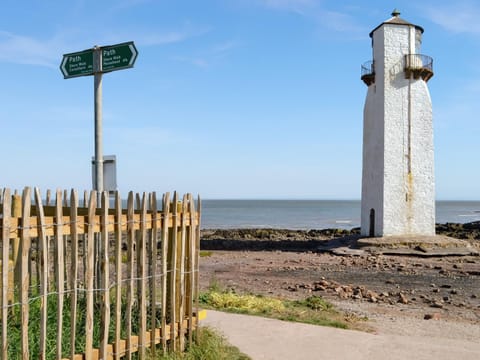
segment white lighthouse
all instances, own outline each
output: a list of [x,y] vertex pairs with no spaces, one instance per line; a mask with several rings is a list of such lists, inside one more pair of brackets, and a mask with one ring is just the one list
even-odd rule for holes
[[433,76],[432,59],[420,53],[423,29],[400,18],[398,10],[394,10],[392,17],[375,28],[371,33],[374,60],[362,65],[362,79],[368,87],[364,110],[362,195],[361,208],[361,233],[365,236],[422,235],[435,236],[435,194],[432,107],[427,82]]

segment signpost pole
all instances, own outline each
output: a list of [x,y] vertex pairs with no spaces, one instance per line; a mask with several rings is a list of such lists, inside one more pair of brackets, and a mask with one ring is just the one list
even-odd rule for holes
[[94,183],[93,188],[98,192],[98,204],[100,204],[101,194],[104,190],[104,167],[102,133],[102,79],[103,73],[130,68],[134,66],[138,53],[133,41],[107,46],[96,46],[92,49],[88,49],[83,51],[65,54],[60,65],[60,69],[65,79],[82,76],[87,76],[94,75],[94,110],[95,132]]
[[[97,192],[97,208],[101,207],[101,203],[103,188],[103,153],[102,130],[102,49],[95,45],[93,54],[94,76],[94,100],[95,144],[95,189]],[[103,274],[101,274],[101,266],[100,261],[101,257],[101,238],[99,233],[96,233],[94,240],[94,257],[96,281],[95,288],[100,289],[101,287]]]
[[96,46],[94,49],[94,106],[95,128],[95,190],[97,190],[98,196],[99,202],[101,198],[101,193],[103,190],[103,153],[102,130],[102,49]]

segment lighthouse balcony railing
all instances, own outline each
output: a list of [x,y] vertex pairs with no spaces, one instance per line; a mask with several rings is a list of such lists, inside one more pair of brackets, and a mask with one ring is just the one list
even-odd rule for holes
[[419,54],[406,54],[405,57],[405,65],[404,69],[406,78],[410,78],[413,76],[414,79],[422,78],[424,81],[428,81],[433,75],[433,60],[430,56]]
[[361,80],[368,86],[375,82],[375,72],[374,61],[368,61],[361,65]]

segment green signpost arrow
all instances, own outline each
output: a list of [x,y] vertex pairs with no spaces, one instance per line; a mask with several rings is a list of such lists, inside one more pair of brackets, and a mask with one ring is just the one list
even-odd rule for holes
[[61,63],[60,68],[65,79],[80,76],[93,75],[93,50],[89,49],[81,52],[72,53],[63,55],[63,59]]
[[133,67],[135,61],[138,53],[135,46],[133,42],[128,42],[124,43],[110,46],[106,46],[101,48],[102,52],[102,72],[106,72],[124,69]]

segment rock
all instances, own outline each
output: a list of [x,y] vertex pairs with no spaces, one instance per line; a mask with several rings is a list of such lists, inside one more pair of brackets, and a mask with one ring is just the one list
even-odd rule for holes
[[378,301],[378,297],[379,297],[377,293],[373,291],[369,290],[367,290],[365,298],[367,299],[371,302],[376,303]]
[[320,285],[324,287],[328,287],[330,284],[330,282],[324,279],[322,279],[322,280],[316,283],[316,284]]
[[424,317],[425,320],[440,320],[441,318],[441,314],[439,313],[435,313],[431,314],[425,314]]
[[400,292],[399,294],[399,298],[398,302],[402,303],[403,304],[408,304],[409,300],[408,299],[404,294]]
[[437,301],[433,302],[430,306],[436,308],[443,308],[443,304],[441,302]]
[[426,246],[422,245],[419,245],[414,248],[414,249],[418,251],[426,253],[428,252],[428,248]]

